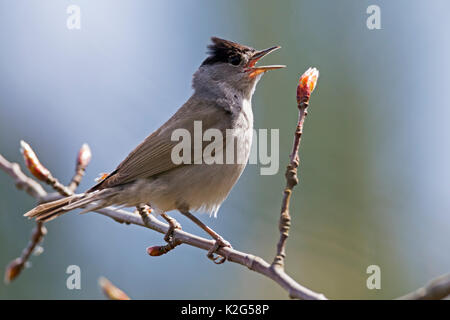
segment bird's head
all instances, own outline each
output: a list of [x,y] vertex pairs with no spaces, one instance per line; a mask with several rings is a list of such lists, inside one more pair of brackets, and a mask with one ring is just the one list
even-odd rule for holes
[[203,62],[199,69],[194,76],[194,88],[208,87],[211,86],[228,87],[240,91],[245,95],[251,96],[258,81],[266,71],[283,68],[286,66],[280,65],[256,66],[257,62],[266,55],[280,48],[279,45],[262,50],[258,50],[230,41],[213,37],[212,42],[208,47],[209,51],[209,55]]

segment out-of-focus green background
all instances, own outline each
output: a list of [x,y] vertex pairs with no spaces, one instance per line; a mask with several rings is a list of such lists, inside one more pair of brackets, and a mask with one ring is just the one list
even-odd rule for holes
[[[391,299],[421,286],[428,280],[450,270],[450,189],[449,65],[450,47],[448,40],[450,3],[443,1],[143,1],[22,1],[4,0],[0,4],[0,153],[10,160],[20,162],[19,142],[22,138],[31,144],[44,164],[62,181],[68,181],[73,174],[75,154],[83,142],[88,142],[93,150],[93,159],[80,189],[88,189],[99,172],[110,172],[144,137],[162,124],[191,94],[191,76],[203,60],[210,36],[216,35],[259,48],[280,44],[283,48],[265,59],[264,63],[287,64],[287,69],[266,74],[258,86],[254,98],[255,128],[280,128],[280,172],[273,176],[260,176],[258,165],[249,165],[216,218],[202,217],[238,249],[272,259],[278,237],[277,224],[286,165],[296,121],[295,88],[299,75],[311,65],[320,69],[320,79],[312,100],[301,149],[300,185],[295,191],[292,206],[292,229],[288,244],[287,271],[301,283],[332,298]],[[232,263],[216,266],[206,259],[205,252],[185,246],[159,258],[149,257],[145,251],[146,246],[163,244],[162,235],[138,227],[121,225],[99,215],[90,213],[82,216],[73,213],[49,223],[43,254],[32,258],[32,266],[10,285],[0,284],[0,298],[51,299],[102,299],[96,280],[105,275],[133,297],[142,299],[287,298],[287,294],[271,281]],[[11,180],[0,172],[0,265],[3,269],[27,244],[33,224],[21,216],[36,203],[23,192],[16,190]],[[67,290],[65,268],[74,264],[81,267],[81,290]],[[67,8],[71,3],[81,7],[81,30],[66,29]],[[368,30],[366,8],[373,3],[381,7],[381,30]],[[366,268],[373,263],[381,267],[381,290],[368,290]],[[175,213],[185,230],[200,233],[196,227]]]

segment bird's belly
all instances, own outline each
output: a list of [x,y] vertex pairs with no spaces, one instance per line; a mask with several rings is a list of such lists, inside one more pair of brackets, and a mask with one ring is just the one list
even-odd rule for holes
[[[209,165],[205,164],[193,165],[177,169],[172,172],[165,177],[167,187],[166,192],[155,197],[153,202],[159,208],[164,211],[176,209],[186,209],[196,211],[198,210],[210,213],[215,214],[221,204],[225,199],[241,174],[246,165],[240,164],[213,164]],[[173,184],[169,181],[177,181]]]
[[[225,200],[232,188],[242,173],[247,163],[251,147],[252,135],[252,130],[236,131],[239,136],[235,141],[235,155],[239,154],[239,157],[234,157],[231,162],[227,162],[225,158],[223,164],[218,163],[206,164],[207,163],[197,164],[185,165],[172,170],[153,179],[149,183],[141,184],[141,186],[146,185],[139,193],[153,206],[164,212],[172,210],[184,208],[189,210],[206,212],[215,215],[222,202]],[[226,143],[225,153],[233,140]]]

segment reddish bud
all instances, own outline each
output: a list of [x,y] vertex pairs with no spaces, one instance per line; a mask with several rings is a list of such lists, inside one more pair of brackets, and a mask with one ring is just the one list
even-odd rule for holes
[[103,277],[102,276],[99,280],[99,285],[106,296],[108,298],[112,300],[130,300],[129,296],[122,291],[122,290],[118,288],[107,279]]
[[151,256],[160,256],[165,253],[165,251],[161,249],[164,247],[160,246],[151,246],[153,247],[149,247],[146,249],[148,254]]
[[308,99],[315,88],[319,75],[319,71],[315,68],[310,68],[300,77],[299,82],[297,89],[297,103],[299,104],[304,101]]
[[14,280],[20,273],[22,270],[24,266],[20,258],[16,258],[18,259],[13,260],[8,266],[5,273],[4,280],[7,284]]
[[30,172],[38,179],[45,182],[48,181],[51,176],[49,170],[44,167],[40,162],[35,153],[32,149],[27,143],[22,140],[20,143],[21,145],[21,151],[23,155],[25,162],[26,165]]
[[86,168],[90,161],[92,156],[92,154],[89,146],[85,143],[86,144],[83,144],[79,151],[77,159],[77,165],[82,167],[85,168]]

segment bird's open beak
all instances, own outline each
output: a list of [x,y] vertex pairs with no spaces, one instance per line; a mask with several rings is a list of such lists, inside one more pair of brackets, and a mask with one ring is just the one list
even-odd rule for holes
[[259,60],[263,57],[272,52],[282,47],[278,46],[275,46],[270,48],[258,51],[256,51],[250,59],[247,65],[246,71],[249,72],[249,77],[254,77],[260,74],[270,70],[278,69],[286,67],[285,65],[277,65],[261,66],[257,67],[255,66],[258,61]]

